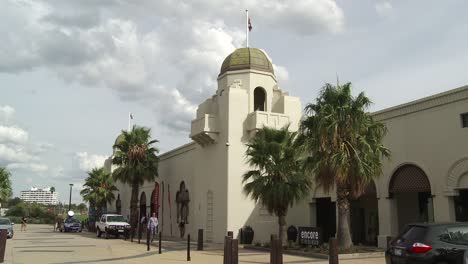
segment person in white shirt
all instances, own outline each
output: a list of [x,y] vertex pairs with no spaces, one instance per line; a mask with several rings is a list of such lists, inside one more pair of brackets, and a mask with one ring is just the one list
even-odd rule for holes
[[156,216],[156,213],[153,213],[152,218],[151,216],[148,222],[148,231],[150,231],[151,237],[151,243],[154,239],[155,234],[156,235],[158,224],[158,220]]

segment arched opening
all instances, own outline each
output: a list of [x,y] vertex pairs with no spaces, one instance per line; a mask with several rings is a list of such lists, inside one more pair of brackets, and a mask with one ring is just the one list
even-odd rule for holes
[[468,172],[467,172],[460,176],[460,177],[457,184],[458,196],[454,196],[455,215],[456,221],[463,222],[467,222],[468,220]]
[[377,241],[379,228],[378,223],[378,204],[376,187],[373,181],[367,186],[365,193],[356,200],[351,201],[351,222],[352,240],[355,245],[361,244],[366,245],[377,246]]
[[117,214],[121,214],[121,202],[120,195],[119,193],[116,201],[116,210]]
[[398,225],[400,232],[406,224],[413,222],[433,222],[434,218],[433,205],[430,183],[428,178],[422,169],[414,165],[404,165],[395,171],[390,181],[389,190],[390,197],[394,198],[396,202],[398,219]]
[[140,197],[140,212],[139,221],[144,215],[145,217],[147,212],[146,209],[146,196],[145,192],[142,192],[141,196]]
[[265,90],[261,87],[257,87],[254,91],[254,111],[265,111],[266,109],[266,94]]
[[155,190],[153,190],[151,195],[150,206],[150,216],[152,216],[155,211]]

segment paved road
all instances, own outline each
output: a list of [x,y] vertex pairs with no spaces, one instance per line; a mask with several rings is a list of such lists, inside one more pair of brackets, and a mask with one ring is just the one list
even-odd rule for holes
[[[28,232],[19,232],[19,225],[15,230],[15,238],[7,240],[6,256],[5,263],[23,263],[27,264],[58,263],[70,264],[87,263],[139,263],[143,264],[156,263],[174,264],[186,262],[186,250],[183,242],[164,242],[163,254],[159,255],[155,246],[148,252],[144,244],[131,243],[120,239],[97,239],[93,233],[65,233],[53,232],[52,226],[42,225],[28,225]],[[191,255],[193,264],[222,263],[222,251],[219,245],[209,245],[206,251],[198,252],[193,249]],[[245,250],[241,249],[239,259],[241,264],[248,264],[269,263],[269,257],[268,253]],[[329,261],[291,256],[285,256],[284,263],[298,264],[309,263],[325,264]],[[380,258],[374,258],[339,262],[343,264],[384,264],[384,260]]]

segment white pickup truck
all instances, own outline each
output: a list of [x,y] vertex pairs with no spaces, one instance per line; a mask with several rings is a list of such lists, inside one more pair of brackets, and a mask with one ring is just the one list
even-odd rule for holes
[[130,229],[130,225],[127,223],[122,215],[114,214],[104,214],[96,223],[96,233],[97,237],[101,237],[103,234],[106,239],[111,235],[118,237],[121,235],[125,235],[129,234]]

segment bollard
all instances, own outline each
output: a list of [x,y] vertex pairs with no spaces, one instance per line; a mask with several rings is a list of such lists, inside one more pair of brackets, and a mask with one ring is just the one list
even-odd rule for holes
[[141,240],[142,234],[141,225],[138,225],[138,243],[139,245]]
[[161,250],[162,240],[162,234],[163,233],[159,232],[159,254],[163,253],[162,252]]
[[282,241],[281,239],[277,239],[277,264],[283,264],[283,250]]
[[233,231],[228,231],[227,233],[227,237],[228,236],[232,238],[233,238]]
[[339,264],[338,253],[338,242],[336,238],[331,237],[329,240],[329,264]]
[[146,240],[147,246],[147,251],[151,250],[150,249],[150,233],[151,233],[148,229],[147,231],[147,242]]
[[203,251],[203,229],[199,229],[198,232],[197,250],[199,251]]
[[232,239],[231,242],[231,260],[230,264],[238,264],[238,248],[239,240],[237,239]]
[[191,261],[190,250],[190,234],[188,234],[187,239],[187,261]]
[[5,252],[7,239],[7,230],[5,229],[0,229],[0,263],[3,263],[4,261]]
[[272,234],[270,238],[270,264],[277,264],[277,242],[276,244],[277,236],[273,234]]
[[233,238],[233,233],[232,231],[228,231],[224,241],[224,247],[223,264],[228,264],[229,262],[229,261],[228,257],[230,252],[230,248],[228,246],[230,242],[228,240]]

